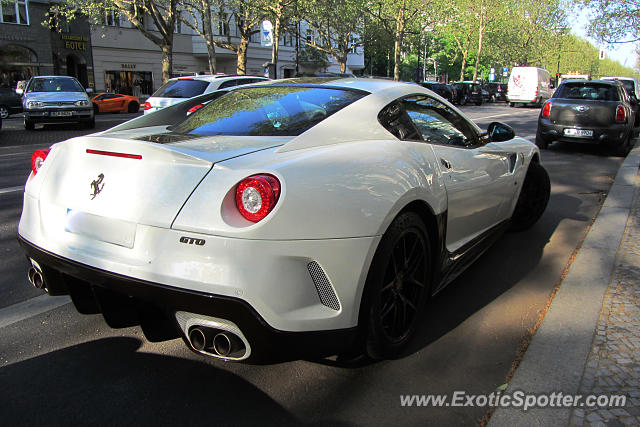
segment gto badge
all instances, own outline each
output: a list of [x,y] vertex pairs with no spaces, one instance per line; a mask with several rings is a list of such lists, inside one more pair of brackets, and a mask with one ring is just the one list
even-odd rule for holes
[[187,244],[194,244],[198,246],[202,246],[206,243],[204,239],[198,239],[185,236],[181,237],[179,241],[182,243]]
[[104,174],[100,173],[102,174],[99,174],[97,179],[92,181],[90,185],[94,193],[90,194],[92,200],[101,192],[104,186],[103,182],[104,178]]

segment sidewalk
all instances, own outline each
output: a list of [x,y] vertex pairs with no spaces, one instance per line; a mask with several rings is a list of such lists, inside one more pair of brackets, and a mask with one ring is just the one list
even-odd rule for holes
[[548,394],[561,392],[565,395],[608,395],[622,394],[628,397],[623,408],[609,407],[586,408],[538,407],[524,411],[519,408],[497,408],[490,419],[489,426],[539,425],[544,426],[589,425],[610,426],[640,425],[640,179],[638,172],[640,165],[640,142],[638,142],[621,167],[604,204],[558,291],[542,324],[534,336],[524,357],[504,393],[519,391],[529,394]]

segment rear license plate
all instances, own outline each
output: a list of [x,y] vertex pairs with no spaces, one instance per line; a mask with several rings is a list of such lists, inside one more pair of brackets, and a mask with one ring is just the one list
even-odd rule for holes
[[49,114],[54,117],[59,116],[72,116],[74,112],[72,111],[54,111]]
[[581,129],[567,128],[568,129],[564,129],[564,134],[565,136],[578,137],[592,137],[594,131],[592,130]]

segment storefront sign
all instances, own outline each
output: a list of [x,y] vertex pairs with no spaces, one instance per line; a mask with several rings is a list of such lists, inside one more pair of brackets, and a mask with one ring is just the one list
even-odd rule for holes
[[126,69],[134,69],[136,68],[136,64],[127,64],[123,63],[122,65],[121,63],[121,68]]
[[65,47],[66,49],[86,51],[86,44],[88,41],[88,37],[84,36],[77,36],[62,34],[61,39],[65,41]]

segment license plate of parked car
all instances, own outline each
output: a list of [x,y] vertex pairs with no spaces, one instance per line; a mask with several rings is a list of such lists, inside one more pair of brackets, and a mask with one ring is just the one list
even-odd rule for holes
[[50,113],[51,116],[71,116],[73,115],[73,111],[55,111]]
[[564,135],[566,136],[581,137],[592,137],[593,135],[593,130],[566,128],[568,129],[564,129]]

